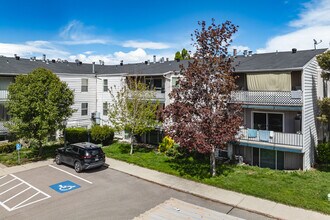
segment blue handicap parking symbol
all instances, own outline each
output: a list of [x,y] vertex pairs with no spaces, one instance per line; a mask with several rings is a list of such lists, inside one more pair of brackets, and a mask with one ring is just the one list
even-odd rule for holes
[[63,182],[57,183],[50,186],[50,188],[51,188],[56,191],[60,193],[64,193],[67,192],[80,188],[80,185],[74,183],[70,181],[65,181]]

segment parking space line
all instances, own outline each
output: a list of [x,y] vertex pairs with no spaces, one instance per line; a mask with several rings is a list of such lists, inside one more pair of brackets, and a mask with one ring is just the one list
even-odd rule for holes
[[1,185],[0,186],[1,187],[15,180],[16,179],[12,179],[10,180],[5,183]]
[[4,178],[8,175],[3,175],[5,176],[0,177],[0,179]]
[[12,187],[1,193],[0,194],[1,195],[5,194],[7,192],[23,184],[23,182],[20,183]]
[[12,174],[10,174],[11,176],[19,180],[27,185],[32,188],[46,196],[46,197],[50,198],[51,196],[45,193],[33,186],[27,182]]
[[12,206],[12,210],[15,210],[15,208],[20,206],[22,204],[31,199],[40,193],[38,192],[36,193],[23,201],[13,207]]
[[0,205],[6,209],[6,210],[10,212],[12,210],[10,208],[1,202],[0,201]]
[[32,188],[30,187],[27,188],[20,192],[11,197],[1,203],[5,203],[16,197],[21,194],[30,189]]
[[23,208],[24,207],[38,202],[49,198],[50,197],[44,197],[44,198],[37,200],[34,201],[23,205],[15,208],[12,208],[11,211],[14,210],[18,209],[19,208]]
[[70,175],[86,182],[90,184],[94,184],[93,183],[87,180],[73,174],[69,172],[56,167],[52,165],[47,165],[53,168],[68,174],[69,175]]

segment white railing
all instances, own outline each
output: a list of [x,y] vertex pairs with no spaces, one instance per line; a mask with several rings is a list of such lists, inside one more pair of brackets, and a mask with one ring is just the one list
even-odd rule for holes
[[0,90],[0,100],[7,100],[8,94],[8,90]]
[[279,144],[284,145],[297,146],[302,147],[303,145],[303,134],[289,133],[273,132],[273,136],[270,135],[269,139],[268,137],[268,141],[264,141],[260,140],[259,131],[257,131],[257,136],[255,137],[249,137],[248,134],[248,129],[241,129],[238,134],[237,137],[239,140],[246,140],[259,142],[268,143]]
[[232,92],[232,102],[236,103],[249,104],[254,104],[261,105],[259,104],[268,105],[282,105],[297,106],[301,106],[302,104],[302,92],[303,91],[300,90],[296,91],[236,91]]

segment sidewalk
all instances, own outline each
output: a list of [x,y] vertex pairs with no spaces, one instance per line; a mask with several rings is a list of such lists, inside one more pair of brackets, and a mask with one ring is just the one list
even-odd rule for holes
[[[300,208],[293,207],[243,194],[214,187],[181,178],[156,171],[109,158],[107,158],[106,163],[109,164],[109,168],[126,173],[130,175],[174,189],[208,199],[233,206],[242,209],[280,219],[290,219],[309,220],[313,219],[318,220],[329,220],[330,216],[316,212],[307,210]],[[23,171],[48,165],[53,163],[53,159],[11,167],[0,167],[0,176]]]
[[166,174],[127,163],[109,158],[107,158],[107,164],[109,164],[111,168],[137,177],[143,179],[165,186],[181,191],[229,205],[257,213],[280,219],[290,219],[309,220],[313,219],[318,220],[329,220],[330,216],[316,212],[289,206],[267,200],[254,197],[214,187]]

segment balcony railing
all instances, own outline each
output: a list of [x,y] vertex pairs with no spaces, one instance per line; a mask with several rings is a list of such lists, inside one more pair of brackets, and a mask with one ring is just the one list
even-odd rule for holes
[[237,103],[247,104],[266,105],[279,105],[298,106],[302,106],[302,93],[301,89],[296,91],[234,91],[232,94],[232,102]]
[[241,129],[236,137],[240,140],[254,141],[257,142],[276,144],[283,145],[295,146],[302,147],[303,145],[303,135],[301,134],[291,133],[271,132],[270,131],[270,136],[267,138],[265,138],[269,141],[261,140],[259,135],[261,130],[256,132],[257,133],[256,137],[249,137],[248,133],[248,129]]
[[8,90],[0,90],[0,100],[7,100],[8,94]]

